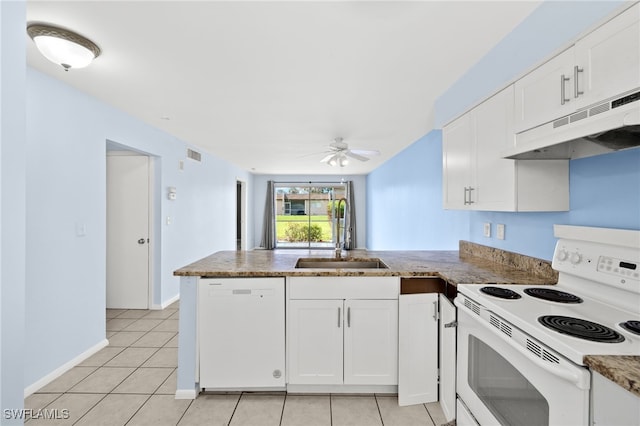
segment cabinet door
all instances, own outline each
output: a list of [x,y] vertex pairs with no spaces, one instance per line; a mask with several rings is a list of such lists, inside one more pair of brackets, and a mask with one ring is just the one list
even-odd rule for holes
[[640,86],[640,3],[632,7],[597,29],[576,43],[576,65],[583,72],[574,71],[578,84],[572,88],[572,97],[585,106],[598,102],[636,88]]
[[513,121],[514,99],[513,84],[487,100],[473,110],[475,125],[475,144],[473,152],[474,162],[474,182],[470,197],[472,202],[471,208],[475,210],[506,211],[513,211],[516,206],[516,191],[515,160],[501,158],[502,152],[513,146]]
[[424,293],[420,294],[404,294],[399,297],[399,353],[398,402],[400,406],[432,402],[438,400],[438,329],[437,325],[438,293]]
[[398,335],[398,300],[347,300],[344,305],[346,310],[344,334],[344,383],[358,385],[397,385]]
[[447,298],[444,294],[439,294],[440,317],[439,334],[440,381],[439,386],[440,404],[447,421],[453,420],[456,416],[456,338],[457,334],[456,321],[456,308]]
[[288,326],[289,384],[341,384],[343,380],[343,316],[344,312],[342,300],[289,300],[289,317],[287,321]]
[[515,133],[532,128],[571,113],[575,108],[572,93],[574,57],[574,48],[571,47],[526,75],[515,83]]
[[471,182],[471,151],[474,141],[474,137],[473,121],[470,113],[467,113],[445,126],[443,130],[443,205],[445,209],[466,209],[470,207],[467,203],[468,195],[466,188],[470,186]]

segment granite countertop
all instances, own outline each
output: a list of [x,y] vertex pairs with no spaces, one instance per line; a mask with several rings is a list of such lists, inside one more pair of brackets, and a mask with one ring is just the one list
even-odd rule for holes
[[584,358],[585,364],[598,373],[621,386],[625,389],[640,397],[640,356],[617,356],[589,355]]
[[531,269],[525,270],[467,253],[458,251],[379,251],[357,250],[345,251],[343,257],[350,259],[364,259],[379,258],[387,265],[389,269],[296,269],[295,264],[300,257],[333,259],[333,252],[324,250],[255,250],[251,251],[220,251],[175,271],[173,275],[182,276],[232,277],[301,276],[363,276],[440,277],[454,285],[461,283],[494,283],[539,285],[556,283],[557,277],[532,273]]

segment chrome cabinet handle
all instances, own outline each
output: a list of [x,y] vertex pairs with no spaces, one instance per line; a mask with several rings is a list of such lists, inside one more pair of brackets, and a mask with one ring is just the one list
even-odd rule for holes
[[458,326],[457,320],[456,322],[455,320],[445,324],[444,323],[444,328],[454,328]]
[[[464,187],[464,205],[469,205],[474,203],[474,201],[472,201],[471,191],[475,190],[474,189],[473,187]],[[468,198],[467,196],[468,193]]]
[[434,301],[433,304],[434,312],[433,317],[434,321],[438,321],[439,319],[438,301]]
[[351,315],[350,314],[351,310],[350,307],[348,307],[347,312],[347,326],[350,327],[350,319]]
[[580,91],[579,88],[579,82],[578,77],[579,73],[585,72],[584,71],[584,69],[576,65],[574,68],[574,97],[578,99],[579,96],[584,94],[584,91]]
[[561,105],[564,105],[565,103],[570,101],[570,99],[566,98],[565,89],[565,83],[571,79],[565,76],[563,73],[560,80],[561,82]]
[[341,328],[341,309],[342,308],[338,307],[338,328]]

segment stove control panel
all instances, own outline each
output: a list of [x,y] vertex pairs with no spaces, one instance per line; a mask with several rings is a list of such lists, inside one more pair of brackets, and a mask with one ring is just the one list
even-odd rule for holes
[[561,239],[557,243],[552,265],[555,270],[567,274],[610,285],[640,294],[640,250],[632,248],[598,244],[582,241],[565,240]]
[[600,255],[598,263],[597,270],[606,273],[623,277],[627,277],[636,279],[640,279],[640,265],[637,263]]

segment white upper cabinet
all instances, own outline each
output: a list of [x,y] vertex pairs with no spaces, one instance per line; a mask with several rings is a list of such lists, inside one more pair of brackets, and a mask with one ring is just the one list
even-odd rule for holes
[[575,111],[575,103],[572,99],[572,75],[574,63],[574,52],[573,47],[556,56],[519,80],[515,84],[515,131],[519,132],[553,120]]
[[515,84],[515,132],[519,133],[573,113],[592,104],[620,95],[640,87],[640,4],[635,4],[581,39],[574,45],[546,62],[520,79]]
[[463,209],[493,211],[568,211],[568,160],[513,160],[501,158],[504,151],[513,145],[513,133],[514,89],[512,85],[493,96],[443,128],[443,203],[445,209]]
[[577,78],[577,85],[571,93],[579,101],[576,106],[581,107],[586,106],[640,87],[640,3],[632,7],[597,29],[577,42],[575,46],[575,59],[574,74]]

